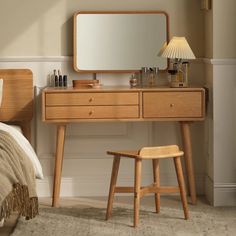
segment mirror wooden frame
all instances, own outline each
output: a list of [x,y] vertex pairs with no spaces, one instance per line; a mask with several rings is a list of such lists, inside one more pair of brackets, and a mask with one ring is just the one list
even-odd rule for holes
[[[77,50],[77,43],[76,34],[77,26],[76,21],[78,14],[163,14],[166,18],[166,41],[168,44],[169,40],[169,18],[167,13],[163,11],[79,11],[75,13],[73,19],[73,66],[75,71],[79,73],[127,73],[131,73],[140,72],[141,68],[140,69],[140,70],[114,70],[103,70],[105,69],[99,70],[93,69],[89,70],[79,69],[77,66],[77,57],[78,59]],[[162,71],[166,71],[168,67],[169,61],[167,58],[167,68]]]

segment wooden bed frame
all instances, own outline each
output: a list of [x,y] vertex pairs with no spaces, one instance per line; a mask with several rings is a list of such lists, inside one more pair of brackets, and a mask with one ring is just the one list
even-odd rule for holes
[[31,70],[27,69],[0,69],[0,79],[3,79],[3,87],[2,104],[0,107],[0,122],[2,122],[10,124],[14,124],[20,126],[25,137],[30,141],[31,139],[31,121],[33,117],[33,104],[34,106],[33,99],[33,75]]

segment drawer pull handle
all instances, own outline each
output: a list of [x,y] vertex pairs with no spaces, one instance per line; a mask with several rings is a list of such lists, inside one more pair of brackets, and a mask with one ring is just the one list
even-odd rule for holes
[[91,98],[90,97],[89,102],[91,102],[95,99]]
[[174,104],[172,103],[171,102],[170,107],[174,107]]
[[90,117],[93,113],[93,111],[90,111],[89,113]]

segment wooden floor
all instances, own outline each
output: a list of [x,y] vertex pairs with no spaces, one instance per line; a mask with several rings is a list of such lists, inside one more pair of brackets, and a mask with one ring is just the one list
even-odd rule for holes
[[[76,207],[81,206],[81,207],[86,206],[97,207],[106,208],[107,201],[107,197],[90,197],[88,198],[62,198],[60,201],[60,206],[67,207],[78,206]],[[12,232],[13,231],[16,224],[18,218],[17,214],[13,214],[5,223],[4,225],[5,226],[0,228],[0,236],[9,236]],[[175,196],[171,195],[169,196],[163,196],[161,199],[161,206],[166,206],[174,208],[178,208],[181,204],[181,202],[179,196]],[[127,205],[133,206],[133,198],[128,196],[116,196],[114,200],[114,204],[129,204]],[[154,207],[154,200],[153,196],[147,196],[142,199],[141,204],[144,208],[146,205],[147,207],[152,206]],[[40,206],[41,207],[47,207],[51,206],[51,198],[41,198],[40,200],[39,198]],[[197,206],[208,205],[204,198],[199,198]]]

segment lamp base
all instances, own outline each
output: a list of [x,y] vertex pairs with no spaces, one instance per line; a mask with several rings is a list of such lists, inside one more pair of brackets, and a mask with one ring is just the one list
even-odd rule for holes
[[171,87],[175,88],[188,87],[188,84],[185,82],[171,82],[170,85]]

